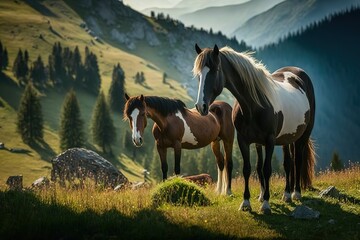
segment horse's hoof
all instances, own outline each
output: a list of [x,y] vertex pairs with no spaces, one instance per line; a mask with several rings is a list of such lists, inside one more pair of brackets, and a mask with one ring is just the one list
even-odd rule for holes
[[258,198],[259,203],[260,202],[263,202],[264,200],[263,196],[260,195]]
[[292,196],[292,200],[296,201],[300,201],[301,199],[301,193],[297,191],[295,191],[294,193],[293,191],[291,198]]
[[282,197],[282,201],[286,202],[287,203],[291,203],[292,202],[291,195],[290,193],[286,192],[285,191]]
[[260,196],[259,194],[258,200],[259,202],[263,202],[264,200],[264,198],[263,198],[265,190],[264,191],[263,187],[261,187]]
[[264,201],[260,209],[260,212],[267,215],[271,214],[271,209],[269,204],[268,201]]
[[241,204],[239,208],[239,210],[246,211],[252,211],[252,210],[249,200],[244,200]]
[[229,188],[226,193],[227,196],[229,196],[233,195],[231,190]]

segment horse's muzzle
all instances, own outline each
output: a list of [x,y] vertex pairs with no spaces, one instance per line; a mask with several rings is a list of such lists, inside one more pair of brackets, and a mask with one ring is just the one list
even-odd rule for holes
[[202,116],[206,116],[208,113],[208,105],[204,103],[196,103],[195,106],[197,110]]
[[138,138],[133,138],[133,142],[136,147],[141,147],[143,143],[142,137]]

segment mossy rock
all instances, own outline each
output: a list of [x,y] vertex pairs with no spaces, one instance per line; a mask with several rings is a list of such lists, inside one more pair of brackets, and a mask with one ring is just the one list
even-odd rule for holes
[[162,183],[157,186],[152,193],[151,199],[154,207],[157,207],[165,203],[168,203],[173,205],[182,206],[194,206],[192,205],[201,206],[205,206],[210,204],[210,200],[206,197],[203,191],[200,187],[195,184],[185,180],[181,178],[173,178]]

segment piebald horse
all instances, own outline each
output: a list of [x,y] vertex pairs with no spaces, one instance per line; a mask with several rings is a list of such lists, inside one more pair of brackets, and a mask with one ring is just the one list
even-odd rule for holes
[[[231,92],[237,101],[233,109],[232,119],[237,132],[237,138],[239,147],[244,160],[243,172],[245,181],[244,200],[240,206],[240,210],[251,210],[249,184],[250,168],[249,144],[256,143],[265,146],[265,159],[262,167],[264,192],[260,199],[264,200],[260,210],[264,213],[271,213],[269,202],[270,195],[269,188],[269,182],[272,170],[271,165],[271,159],[275,145],[282,145],[284,150],[284,164],[286,175],[286,184],[284,197],[289,198],[291,190],[293,199],[301,199],[301,187],[305,188],[311,186],[314,171],[315,155],[313,143],[310,137],[313,128],[315,115],[315,99],[313,86],[309,77],[302,69],[295,67],[284,67],[271,74],[266,68],[249,54],[237,52],[228,47],[220,49],[215,45],[213,49],[208,48],[202,49],[196,44],[195,49],[198,54],[194,63],[193,74],[199,78],[199,84],[197,100],[195,105],[197,110],[204,116],[209,113],[209,106],[222,91],[224,87]],[[289,182],[291,151],[294,155],[295,167],[295,189],[294,192]]]
[[[126,101],[124,111],[124,118],[129,120],[130,126],[132,130],[132,138],[134,145],[140,147],[143,143],[143,136],[144,130],[147,124],[147,117],[151,118],[154,122],[152,130],[158,153],[160,157],[163,180],[167,178],[168,167],[166,157],[168,148],[174,148],[175,162],[174,171],[176,175],[180,174],[180,169],[181,149],[196,149],[204,147],[211,144],[211,148],[216,158],[218,167],[218,178],[216,191],[220,194],[231,195],[231,177],[233,165],[232,160],[232,152],[235,130],[231,119],[232,109],[230,105],[225,102],[219,101],[215,101],[209,108],[209,114],[206,116],[202,116],[194,109],[187,109],[184,103],[180,100],[154,96],[141,96],[130,97],[125,93]],[[221,139],[223,143],[224,156],[220,149],[220,143]]]

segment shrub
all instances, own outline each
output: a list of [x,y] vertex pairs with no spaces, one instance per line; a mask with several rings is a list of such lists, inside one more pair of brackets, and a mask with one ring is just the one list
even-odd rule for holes
[[154,207],[157,207],[165,203],[169,203],[173,205],[188,206],[194,206],[192,205],[201,206],[205,206],[210,204],[210,200],[206,197],[202,189],[195,184],[180,178],[174,178],[158,185],[154,190],[151,196],[151,200]]

